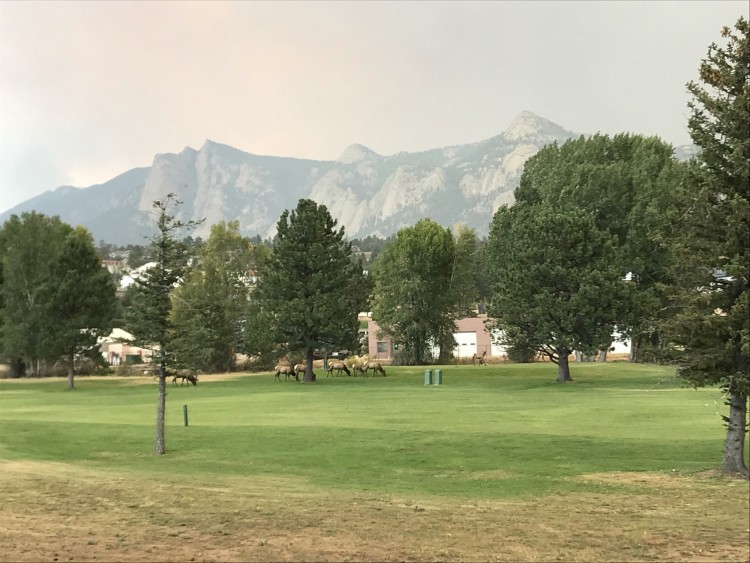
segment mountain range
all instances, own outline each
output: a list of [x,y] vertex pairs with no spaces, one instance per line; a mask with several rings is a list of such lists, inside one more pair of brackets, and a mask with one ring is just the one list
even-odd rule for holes
[[248,236],[273,237],[279,217],[285,209],[295,209],[299,198],[308,198],[325,205],[350,238],[363,238],[370,235],[386,237],[424,218],[430,218],[447,227],[460,223],[476,229],[480,236],[486,235],[493,214],[501,204],[511,203],[526,160],[546,144],[555,141],[561,143],[578,135],[530,112],[522,112],[503,133],[479,142],[412,153],[403,152],[384,157],[361,145],[351,144],[334,162],[252,154],[209,140],[198,150],[187,147],[179,153],[157,154],[150,167],[134,168],[104,183],[84,188],[63,186],[25,201],[0,215],[0,225],[11,215],[33,210],[48,215],[56,215],[69,224],[88,227],[95,239],[118,245],[144,244],[155,231],[152,203],[173,192],[181,202],[176,215],[183,221],[206,219],[191,235],[206,239],[212,225],[222,220],[239,220],[241,232]]

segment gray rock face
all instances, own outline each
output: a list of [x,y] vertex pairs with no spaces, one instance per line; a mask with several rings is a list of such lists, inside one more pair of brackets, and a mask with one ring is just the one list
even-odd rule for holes
[[335,162],[254,155],[208,140],[199,151],[188,147],[178,154],[158,154],[150,167],[131,170],[103,184],[81,189],[65,187],[37,196],[0,215],[0,223],[12,214],[32,210],[60,216],[63,221],[83,225],[90,229],[95,239],[117,244],[142,244],[153,231],[152,203],[173,192],[182,203],[179,218],[183,220],[206,220],[192,235],[207,238],[211,226],[221,220],[239,220],[242,233],[249,236],[273,237],[280,214],[286,209],[295,209],[299,198],[309,198],[326,206],[351,239],[373,235],[385,237],[423,218],[430,218],[447,227],[462,223],[474,228],[481,236],[486,234],[493,214],[501,204],[512,203],[525,161],[546,144],[555,141],[561,143],[576,135],[530,112],[522,112],[504,133],[480,142],[420,152],[382,156],[361,145],[350,145]]

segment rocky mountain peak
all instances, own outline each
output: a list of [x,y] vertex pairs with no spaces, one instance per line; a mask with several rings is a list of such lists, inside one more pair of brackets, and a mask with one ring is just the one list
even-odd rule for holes
[[153,202],[172,192],[183,202],[179,212],[179,220],[205,220],[191,235],[207,238],[212,225],[220,221],[239,221],[241,232],[248,236],[274,237],[277,220],[283,211],[295,208],[300,198],[309,198],[326,207],[350,237],[387,236],[426,217],[448,227],[460,223],[475,228],[480,236],[486,234],[493,214],[500,205],[511,202],[525,162],[543,146],[552,141],[562,142],[576,135],[531,112],[522,112],[503,134],[475,143],[413,153],[402,152],[385,157],[360,144],[351,145],[335,160],[310,160],[279,156],[259,156],[208,139],[199,150],[188,147],[178,153],[158,154],[150,167],[129,171],[103,184],[77,190],[66,189],[41,195],[0,215],[0,222],[12,213],[33,209],[59,216],[65,221],[86,226],[95,238],[115,244],[141,244],[153,231]]
[[344,164],[351,164],[368,160],[372,160],[380,158],[380,155],[379,155],[367,147],[360,144],[353,144],[348,146],[340,156],[336,160],[337,163]]
[[541,135],[546,136],[552,131],[563,130],[558,125],[529,111],[523,111],[517,116],[503,134],[506,140],[511,140],[513,141],[537,137]]

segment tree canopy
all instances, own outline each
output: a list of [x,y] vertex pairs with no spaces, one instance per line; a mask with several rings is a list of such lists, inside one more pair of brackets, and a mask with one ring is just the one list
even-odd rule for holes
[[686,86],[691,95],[689,127],[694,143],[700,147],[700,153],[690,166],[688,176],[678,193],[678,202],[667,217],[672,228],[666,233],[676,260],[672,272],[677,282],[673,301],[677,314],[667,325],[674,343],[681,348],[678,375],[694,386],[719,385],[727,392],[729,408],[723,466],[724,473],[749,475],[744,459],[748,396],[750,392],[750,161],[750,24],[741,17],[732,29],[725,27],[721,35],[728,42],[722,47],[712,44],[700,66],[700,82],[691,82]]
[[176,208],[180,203],[173,194],[168,194],[165,198],[152,204],[156,212],[157,234],[152,238],[151,245],[156,265],[147,271],[143,277],[136,280],[137,286],[132,305],[127,316],[128,328],[138,343],[155,351],[155,360],[159,366],[159,388],[157,410],[155,453],[160,456],[166,452],[164,430],[167,363],[172,359],[172,325],[171,321],[172,293],[175,287],[182,279],[187,268],[190,255],[188,246],[185,241],[177,238],[177,233],[195,226],[193,221],[185,223],[176,218]]
[[31,212],[11,216],[0,230],[0,270],[3,274],[0,289],[0,325],[2,329],[0,345],[5,355],[14,359],[15,365],[30,365],[34,375],[40,375],[62,357],[68,360],[68,388],[74,388],[74,360],[82,353],[95,352],[97,337],[109,332],[116,305],[115,287],[97,255],[91,235],[82,227],[73,228],[56,217]]
[[656,324],[659,311],[663,310],[664,296],[660,288],[668,283],[669,252],[653,234],[663,222],[663,212],[673,198],[685,167],[673,157],[673,147],[657,138],[628,134],[619,134],[612,137],[598,134],[568,141],[560,146],[554,143],[545,147],[527,161],[516,195],[516,203],[533,205],[544,203],[554,206],[569,206],[587,210],[593,217],[598,228],[612,234],[614,244],[618,249],[617,264],[623,276],[628,275],[634,290],[628,307],[622,307],[617,329],[631,338],[632,358],[637,361],[653,358],[662,342]]
[[336,229],[336,223],[325,206],[308,199],[301,199],[295,210],[283,212],[277,224],[277,235],[272,251],[260,268],[256,292],[253,298],[258,300],[261,314],[269,321],[269,331],[285,350],[304,352],[307,365],[304,381],[313,382],[312,362],[315,349],[323,352],[338,349],[355,350],[358,346],[358,313],[366,308],[370,291],[368,281],[363,272],[361,262],[353,260],[351,244],[345,240],[344,227]]
[[228,223],[222,222],[212,226],[210,236],[198,255],[196,265],[188,271],[183,281],[173,292],[172,328],[172,349],[179,364],[207,372],[233,370],[236,356],[242,347],[244,319],[247,315],[250,286],[249,272],[253,263],[252,244],[239,233],[239,222],[235,221]]
[[98,356],[98,351],[95,347],[98,337],[105,336],[111,332],[113,319],[117,311],[116,288],[107,269],[103,267],[89,232],[82,227],[76,227],[66,238],[60,253],[52,267],[53,282],[47,286],[50,316],[54,321],[54,336],[60,355],[66,355],[68,366],[68,387],[72,389],[74,385],[74,364],[76,355],[89,350]]
[[454,347],[453,336],[457,306],[457,293],[453,291],[451,285],[455,253],[455,243],[450,231],[431,220],[422,219],[413,226],[401,229],[380,255],[372,271],[374,279],[373,318],[384,333],[389,335],[396,346],[403,347],[400,351],[400,362],[407,364],[423,365],[431,356],[431,349],[433,345]]
[[29,366],[35,375],[40,375],[43,361],[55,361],[59,351],[54,345],[54,323],[50,320],[49,285],[54,282],[53,267],[62,250],[67,235],[71,233],[72,228],[57,217],[50,217],[34,211],[19,216],[13,215],[7,220],[0,231],[0,257],[3,273],[2,298],[2,348],[6,356],[22,359]]
[[618,250],[610,233],[597,227],[594,217],[587,211],[576,207],[554,206],[544,203],[537,205],[516,204],[513,208],[502,206],[493,218],[485,251],[486,262],[493,282],[493,293],[488,312],[504,335],[504,343],[521,349],[531,347],[545,354],[558,365],[558,382],[572,381],[567,357],[574,351],[592,353],[608,346],[623,304],[627,299],[628,289],[618,266]]

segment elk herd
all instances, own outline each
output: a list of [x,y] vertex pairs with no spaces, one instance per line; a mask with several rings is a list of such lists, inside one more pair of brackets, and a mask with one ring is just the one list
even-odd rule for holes
[[[332,376],[336,371],[336,376],[340,376],[342,372],[348,376],[355,375],[353,376],[361,375],[366,377],[371,370],[373,378],[378,373],[382,374],[385,378],[385,370],[381,363],[376,361],[371,361],[366,358],[355,357],[354,358],[345,360],[332,360],[327,363],[327,377]],[[282,374],[285,381],[291,378],[299,381],[299,375],[304,373],[306,368],[306,364],[298,364],[292,365],[281,363],[274,367],[274,377],[276,381],[281,381]]]

